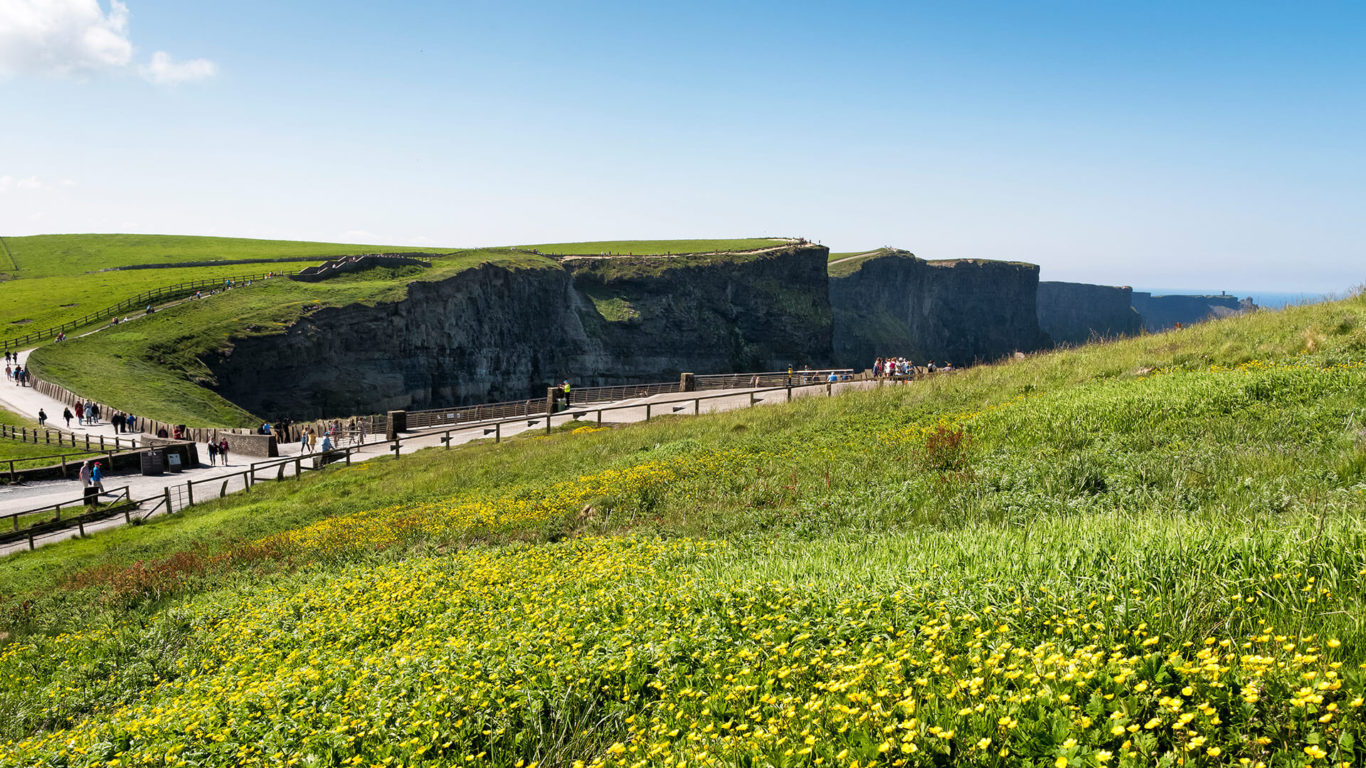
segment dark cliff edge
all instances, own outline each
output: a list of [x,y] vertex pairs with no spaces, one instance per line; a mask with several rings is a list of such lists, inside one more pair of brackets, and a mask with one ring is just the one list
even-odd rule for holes
[[1186,325],[1202,322],[1208,319],[1224,317],[1257,308],[1250,300],[1241,300],[1234,296],[1220,295],[1155,295],[1145,292],[1134,292],[1132,296],[1133,307],[1141,314],[1144,329],[1151,333],[1171,328],[1177,324]]
[[885,254],[860,260],[847,273],[830,276],[830,299],[834,315],[834,353],[837,364],[864,370],[879,356],[906,356],[919,363],[928,360],[961,364],[999,359],[1018,351],[1032,351],[1049,346],[1049,339],[1040,328],[1037,315],[1038,265],[975,260],[928,262],[904,251],[889,251]]
[[1142,319],[1132,305],[1133,290],[1127,286],[1108,286],[1067,282],[1041,281],[1038,290],[1038,318],[1041,329],[1048,334],[1055,344],[1082,344],[1096,340],[1136,335],[1142,331]]
[[832,322],[825,271],[827,248],[798,246],[753,254],[645,259],[570,260],[561,267],[514,269],[486,264],[439,282],[412,282],[403,301],[320,309],[296,321],[282,333],[234,339],[228,349],[205,361],[216,379],[218,393],[255,414],[296,418],[345,415],[517,399],[544,394],[546,386],[566,377],[579,386],[669,380],[682,371],[724,372],[827,363],[831,353]]

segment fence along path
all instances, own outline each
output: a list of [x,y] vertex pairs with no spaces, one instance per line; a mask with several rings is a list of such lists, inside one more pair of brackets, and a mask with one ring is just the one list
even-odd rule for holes
[[[262,482],[283,482],[340,462],[346,464],[388,456],[398,457],[428,448],[453,446],[485,439],[495,441],[533,431],[553,432],[554,427],[578,422],[588,424],[645,422],[661,416],[697,415],[786,402],[805,396],[833,396],[843,392],[895,384],[888,380],[856,378],[832,383],[825,382],[749,388],[663,393],[629,401],[574,406],[550,415],[543,413],[462,425],[447,425],[399,435],[392,440],[383,437],[322,453],[296,455],[254,462],[238,470],[167,484],[160,478],[139,478],[129,481],[129,495],[137,509],[125,517],[116,515],[82,525],[87,533],[147,519],[158,514],[173,514],[192,506],[247,490]],[[76,527],[40,533],[25,541],[0,545],[0,555],[77,535]],[[17,514],[31,514],[53,508],[53,502],[21,511]]]
[[249,275],[193,280],[148,290],[114,305],[62,324],[0,341],[0,351],[19,349],[25,345],[52,338],[68,330],[75,330],[123,313],[130,309],[144,307],[153,302],[177,296],[182,296],[207,288],[223,287],[228,281],[235,283],[271,278],[267,272]]

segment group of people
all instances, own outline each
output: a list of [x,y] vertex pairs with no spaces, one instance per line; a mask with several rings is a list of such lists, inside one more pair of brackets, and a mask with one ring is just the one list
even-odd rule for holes
[[322,452],[327,452],[333,450],[334,446],[332,438],[332,429],[329,427],[323,434],[321,446],[319,446],[318,432],[312,428],[301,430],[300,437],[300,449],[301,453],[310,453],[317,452],[320,448]]
[[8,380],[13,382],[18,386],[32,386],[31,376],[29,370],[20,364],[18,353],[13,353],[6,351],[4,354],[6,375]]
[[[919,374],[912,360],[902,357],[878,357],[874,362],[872,370],[875,378],[912,378]],[[946,362],[942,365],[930,360],[923,369],[928,373],[951,372],[955,370],[951,362]]]

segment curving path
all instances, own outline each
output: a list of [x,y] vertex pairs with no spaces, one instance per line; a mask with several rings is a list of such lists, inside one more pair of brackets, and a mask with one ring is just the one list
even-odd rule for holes
[[[692,415],[691,401],[698,396],[715,396],[700,403],[700,414],[715,413],[750,407],[751,388],[693,393],[670,393],[575,408],[552,417],[552,427],[577,421],[588,426],[597,424],[595,409],[602,407],[625,406],[603,414],[604,424],[623,424],[646,421],[647,403],[654,419],[666,415]],[[106,478],[105,487],[111,489],[129,486],[133,499],[148,498],[163,493],[167,486],[183,486],[187,480],[203,480],[242,472],[256,458],[232,456],[228,466],[188,468],[180,474],[149,477],[138,475],[117,475]],[[78,480],[33,482],[22,486],[0,486],[0,513],[22,511],[79,497],[80,491]],[[442,446],[446,426],[406,434],[399,455],[408,455],[424,449]],[[456,446],[487,438],[484,432],[486,423],[474,423],[450,432],[450,444]],[[363,447],[351,457],[353,462],[393,455],[392,443],[384,442]],[[544,432],[544,422],[537,420],[536,425],[528,426],[525,421],[502,425],[503,438],[527,432]],[[194,493],[197,503],[217,498],[223,486],[215,483],[196,486]],[[832,394],[877,387],[877,381],[850,381],[833,384]],[[823,397],[827,394],[824,385],[793,390],[793,397]],[[121,525],[124,519],[118,517],[85,526],[88,533]],[[42,545],[74,536],[77,532],[73,529],[48,536],[37,543]],[[245,482],[238,477],[228,479],[227,494],[245,491]],[[760,404],[768,405],[786,402],[782,392],[773,392],[764,397]],[[27,550],[26,541],[0,547],[0,555]],[[299,455],[297,444],[281,445],[282,457]],[[293,464],[286,464],[284,477],[294,477]],[[269,474],[273,481],[277,470],[272,469]]]

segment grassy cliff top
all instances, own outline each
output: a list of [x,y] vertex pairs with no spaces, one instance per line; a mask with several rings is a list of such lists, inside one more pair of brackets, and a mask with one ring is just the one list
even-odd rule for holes
[[[270,272],[287,275],[324,259],[352,254],[418,252],[441,254],[498,251],[502,248],[465,250],[438,248],[190,236],[110,234],[74,234],[0,238],[0,340],[54,327],[104,309],[142,292],[195,280],[219,279]],[[595,255],[600,253],[648,255],[689,252],[734,252],[781,245],[787,240],[768,238],[743,239],[623,241],[547,244],[520,247],[554,254]],[[134,265],[158,265],[152,269],[102,271]],[[271,262],[278,259],[316,258],[317,262],[299,261]]]
[[[69,234],[2,238],[5,248],[0,251],[0,271],[21,279],[70,275],[132,265],[172,265],[185,262],[214,261],[238,262],[291,257],[317,257],[323,259],[338,256],[369,253],[436,252],[454,250],[433,248],[196,236],[116,234]],[[298,267],[285,265],[276,270],[297,271]]]
[[699,239],[620,241],[603,241],[543,244],[518,246],[525,249],[535,250],[548,255],[575,255],[648,256],[653,255],[719,253],[747,251],[784,245],[796,241],[786,238],[740,238],[736,239]]
[[707,416],[423,453],[323,471],[155,520],[7,558],[0,585],[0,752],[19,765],[158,762],[168,754],[196,764],[276,763],[324,750],[340,761],[453,764],[484,751],[491,765],[548,762],[784,764],[795,746],[826,765],[879,764],[885,754],[924,756],[923,764],[1024,765],[1305,764],[1308,755],[1360,766],[1366,647],[1366,299],[1219,320],[1185,330],[1062,351],[883,389]]
[[[77,234],[0,238],[0,276],[0,340],[59,325],[99,311],[146,291],[196,280],[216,280],[253,274],[297,272],[311,262],[273,262],[261,260],[284,258],[316,258],[318,262],[330,257],[377,252],[433,252],[429,249],[386,246],[188,236],[107,234]],[[151,269],[101,271],[142,264],[160,265]],[[188,266],[189,262],[216,262],[210,265]]]
[[432,259],[432,267],[377,268],[313,283],[274,278],[191,301],[86,336],[36,349],[30,358],[40,376],[112,407],[162,421],[199,426],[250,426],[261,421],[200,384],[210,375],[199,359],[203,354],[226,347],[230,338],[281,332],[300,317],[319,308],[403,300],[411,283],[443,280],[485,263],[517,268],[556,268],[553,261],[518,251],[491,249],[461,252]]

